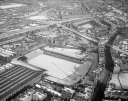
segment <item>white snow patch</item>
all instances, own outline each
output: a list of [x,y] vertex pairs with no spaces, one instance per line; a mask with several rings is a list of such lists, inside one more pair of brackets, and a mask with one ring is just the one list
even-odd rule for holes
[[47,20],[48,19],[46,15],[40,14],[42,15],[32,16],[27,19],[34,20]]
[[74,69],[75,67],[79,67],[81,65],[76,63],[75,63],[65,60],[64,60],[57,58],[42,54],[43,55],[40,55],[28,61],[28,63],[42,68],[48,70],[48,71],[47,73],[52,76],[62,79],[63,79],[70,75],[75,71]]
[[[115,89],[116,88],[117,89],[121,89],[121,84],[123,88],[124,89],[128,89],[128,73],[121,73],[119,74],[114,74],[113,73],[112,78],[110,82],[111,83],[117,84],[116,85]],[[118,76],[119,76],[119,77],[118,78]]]
[[5,9],[18,7],[25,6],[27,6],[22,4],[11,3],[10,5],[6,5],[0,6],[1,9]]
[[93,28],[93,26],[89,24],[84,24],[86,25],[82,25],[82,27],[88,29],[89,28]]

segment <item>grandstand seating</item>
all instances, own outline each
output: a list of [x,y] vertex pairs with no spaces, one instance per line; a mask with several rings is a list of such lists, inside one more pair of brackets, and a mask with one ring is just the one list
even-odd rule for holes
[[0,101],[7,101],[5,100],[14,94],[18,91],[29,85],[33,85],[33,83],[34,83],[41,79],[42,73],[43,72],[35,71],[31,70],[25,67],[19,65],[15,65],[11,68],[7,69],[1,73],[0,74]]

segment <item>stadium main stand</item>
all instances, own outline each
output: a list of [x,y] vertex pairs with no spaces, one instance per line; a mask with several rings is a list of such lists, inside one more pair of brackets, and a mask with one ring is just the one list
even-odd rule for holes
[[28,85],[32,86],[32,85],[40,80],[43,74],[43,71],[34,71],[28,68],[18,65],[13,65],[13,67],[12,68],[6,69],[2,72],[0,74],[0,101],[7,101],[8,98],[12,96],[25,87],[30,86]]

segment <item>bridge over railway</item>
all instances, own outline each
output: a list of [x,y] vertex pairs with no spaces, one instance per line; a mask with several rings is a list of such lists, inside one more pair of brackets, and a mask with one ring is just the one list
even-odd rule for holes
[[92,38],[88,36],[86,36],[83,34],[73,29],[72,29],[60,24],[57,24],[57,26],[62,27],[64,29],[66,29],[70,31],[75,32],[73,33],[79,36],[90,41],[94,43],[98,43],[99,41],[99,40]]

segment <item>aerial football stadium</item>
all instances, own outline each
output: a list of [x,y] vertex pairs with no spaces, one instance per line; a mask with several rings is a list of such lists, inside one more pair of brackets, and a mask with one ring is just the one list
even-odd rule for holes
[[128,101],[128,0],[1,0],[0,3],[0,101]]

